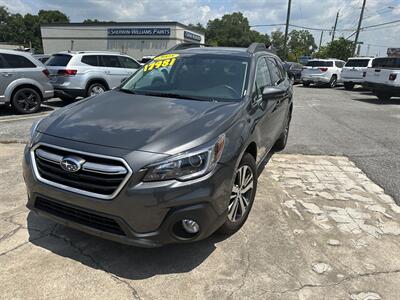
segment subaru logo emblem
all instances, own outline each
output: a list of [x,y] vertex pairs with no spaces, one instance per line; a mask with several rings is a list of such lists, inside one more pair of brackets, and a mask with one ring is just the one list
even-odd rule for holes
[[65,171],[73,173],[78,171],[81,169],[82,165],[85,161],[82,159],[78,157],[72,156],[66,156],[68,157],[63,157],[63,158],[60,163],[61,168]]

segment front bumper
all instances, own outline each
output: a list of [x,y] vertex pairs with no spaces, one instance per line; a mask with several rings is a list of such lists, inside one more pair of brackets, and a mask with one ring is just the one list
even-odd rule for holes
[[[104,238],[128,244],[145,247],[155,247],[171,243],[198,241],[209,236],[222,225],[226,217],[229,198],[231,191],[233,167],[221,164],[211,173],[201,178],[186,182],[170,181],[146,183],[140,182],[140,170],[135,170],[129,181],[113,200],[102,200],[74,193],[51,186],[38,181],[31,167],[29,149],[26,148],[23,163],[23,172],[28,194],[28,200],[27,207],[38,214],[49,218],[64,225]],[[105,231],[92,224],[71,217],[65,214],[56,213],[51,209],[45,209],[37,204],[44,200],[53,202],[57,207],[61,207],[64,212],[74,210],[74,214],[93,215],[109,219],[118,224],[124,234],[117,234]],[[189,238],[183,237],[176,233],[176,225],[183,219],[193,219],[200,225],[200,232],[196,235]],[[98,152],[104,149],[97,147]]]
[[370,90],[374,92],[387,94],[392,96],[395,97],[400,97],[400,87],[398,86],[394,86],[386,84],[380,83],[376,83],[372,82],[364,81],[362,85],[365,88]]

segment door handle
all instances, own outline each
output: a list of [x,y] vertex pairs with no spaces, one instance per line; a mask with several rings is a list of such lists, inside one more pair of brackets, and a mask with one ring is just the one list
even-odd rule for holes
[[2,73],[3,78],[4,77],[8,77],[12,76],[12,73]]

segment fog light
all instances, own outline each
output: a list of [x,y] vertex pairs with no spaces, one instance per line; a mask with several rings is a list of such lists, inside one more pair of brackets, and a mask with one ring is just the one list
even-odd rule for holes
[[200,228],[199,224],[193,220],[188,219],[184,219],[183,221],[182,219],[182,225],[185,230],[189,233],[194,234],[199,232]]

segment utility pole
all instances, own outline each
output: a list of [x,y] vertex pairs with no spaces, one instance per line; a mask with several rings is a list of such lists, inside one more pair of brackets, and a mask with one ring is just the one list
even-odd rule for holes
[[321,33],[320,38],[318,51],[320,51],[322,43],[323,35],[324,31],[322,29]]
[[288,6],[287,13],[286,24],[284,40],[284,47],[283,52],[284,58],[282,59],[286,60],[287,58],[287,48],[288,32],[290,19],[291,1],[292,0],[288,0]]
[[354,45],[353,50],[353,55],[355,55],[358,41],[360,30],[362,22],[364,11],[366,4],[366,0],[363,0],[363,2],[361,10],[360,16],[356,33]]
[[331,42],[335,41],[334,40],[336,29],[339,16],[339,12],[341,11],[338,11],[336,17],[334,27],[333,29]]

